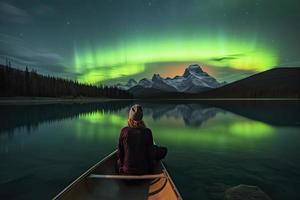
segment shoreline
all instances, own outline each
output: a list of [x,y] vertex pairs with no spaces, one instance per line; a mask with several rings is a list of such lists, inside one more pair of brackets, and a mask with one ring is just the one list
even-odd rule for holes
[[130,99],[119,99],[101,98],[93,98],[89,97],[83,98],[75,98],[69,97],[71,98],[66,97],[66,98],[61,97],[61,98],[41,97],[0,97],[0,105],[25,105],[30,104],[47,104],[66,103],[91,103],[104,102],[115,101],[119,101],[132,100]]
[[185,98],[161,98],[153,99],[155,98],[145,99],[117,99],[103,98],[81,97],[77,98],[67,97],[56,98],[46,97],[0,97],[0,105],[16,105],[39,104],[45,104],[68,103],[91,103],[115,101],[300,101],[300,99],[298,98]]

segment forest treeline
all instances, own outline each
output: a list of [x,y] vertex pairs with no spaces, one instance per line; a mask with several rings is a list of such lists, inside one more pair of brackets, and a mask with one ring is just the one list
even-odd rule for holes
[[29,71],[27,67],[26,67],[25,71],[14,68],[9,65],[0,65],[0,96],[5,97],[23,96],[36,97],[99,97],[116,98],[125,99],[132,98],[132,95],[126,91],[117,88],[113,86],[107,86],[103,85],[97,86],[78,82],[73,80],[69,80],[55,77],[42,75],[38,73],[34,70]]

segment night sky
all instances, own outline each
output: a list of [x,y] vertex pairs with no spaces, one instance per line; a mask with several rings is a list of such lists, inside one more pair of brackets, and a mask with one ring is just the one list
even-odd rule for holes
[[5,56],[13,60],[13,66],[23,69],[27,65],[41,73],[73,79],[89,83],[113,83],[126,81],[130,78],[136,78],[150,77],[154,73],[160,73],[163,77],[180,75],[188,64],[197,63],[203,66],[204,70],[222,81],[233,81],[250,75],[254,73],[280,66],[300,66],[300,0],[273,1],[269,0],[212,0],[208,1],[192,0],[112,0],[90,1],[34,0],[0,1],[0,62],[5,64]]

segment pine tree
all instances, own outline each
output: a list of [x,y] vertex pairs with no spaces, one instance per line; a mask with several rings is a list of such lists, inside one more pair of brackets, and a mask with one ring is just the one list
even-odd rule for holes
[[0,65],[0,96],[32,96],[55,97],[62,97],[69,96],[78,97],[82,96],[89,97],[98,97],[121,98],[129,98],[132,96],[127,92],[119,89],[115,87],[110,87],[103,85],[98,86],[87,84],[80,83],[76,81],[53,77],[49,76],[45,76],[38,74],[35,70],[29,71],[28,66],[26,66],[25,71],[23,71],[9,67],[9,66]]

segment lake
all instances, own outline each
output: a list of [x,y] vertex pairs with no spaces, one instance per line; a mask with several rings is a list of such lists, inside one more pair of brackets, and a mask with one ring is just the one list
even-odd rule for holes
[[29,105],[0,105],[0,199],[50,199],[91,166],[116,148],[120,129],[126,125],[128,108],[134,103],[138,103],[143,106],[145,123],[152,131],[156,143],[167,147],[169,151],[164,163],[184,199],[198,199],[207,200],[223,199],[224,192],[227,188],[241,184],[257,185],[274,200],[287,199],[293,200],[300,199],[299,187],[300,179],[300,101],[294,101],[146,101],[142,102],[124,101],[100,102],[100,103]]

